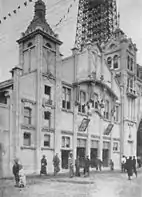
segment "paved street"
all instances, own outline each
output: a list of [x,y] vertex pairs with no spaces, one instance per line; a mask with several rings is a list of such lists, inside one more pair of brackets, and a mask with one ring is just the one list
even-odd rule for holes
[[56,178],[52,177],[42,178],[37,177],[28,179],[28,184],[26,188],[22,189],[17,188],[13,187],[13,181],[11,180],[1,180],[0,185],[1,190],[0,197],[43,197],[47,196],[52,197],[103,197],[107,196],[112,197],[142,197],[142,173],[139,172],[139,177],[136,179],[134,176],[132,181],[128,181],[127,178],[126,174],[122,174],[117,172],[112,173],[108,172],[96,173],[92,172],[89,178],[80,177],[82,178],[76,178],[76,177],[71,179],[66,176],[60,176]]

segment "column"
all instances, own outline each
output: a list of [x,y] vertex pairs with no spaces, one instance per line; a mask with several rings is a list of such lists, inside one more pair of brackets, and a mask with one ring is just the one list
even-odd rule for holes
[[98,156],[101,161],[102,161],[103,157],[103,118],[100,118],[100,129],[99,127],[100,131],[100,136],[99,149],[99,155]]

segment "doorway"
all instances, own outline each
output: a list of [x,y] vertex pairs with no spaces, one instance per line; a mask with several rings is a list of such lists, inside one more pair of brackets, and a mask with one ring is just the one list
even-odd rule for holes
[[62,167],[62,169],[68,169],[68,159],[70,151],[68,150],[62,150],[61,153]]
[[103,149],[103,165],[104,167],[108,167],[109,165],[109,149]]
[[141,159],[142,161],[142,120],[141,120],[138,128],[137,135],[137,157]]
[[96,167],[96,161],[98,154],[98,149],[96,148],[91,148],[90,158],[91,160],[91,165],[92,169],[94,167]]
[[80,167],[83,167],[84,160],[86,153],[86,149],[82,147],[77,147],[77,156],[79,156],[80,163]]

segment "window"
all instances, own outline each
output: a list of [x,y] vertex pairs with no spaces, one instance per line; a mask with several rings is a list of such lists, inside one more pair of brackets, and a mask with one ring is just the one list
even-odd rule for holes
[[98,94],[94,94],[95,107],[97,110],[98,108]]
[[107,64],[111,69],[112,65],[112,59],[113,58],[109,57],[107,59]]
[[32,42],[29,42],[27,46],[28,48],[32,46],[33,46]]
[[64,87],[62,89],[62,108],[70,110],[68,109],[71,109],[71,89]]
[[130,57],[128,55],[127,60],[127,68],[130,69]]
[[115,55],[113,59],[113,68],[116,69],[118,68],[118,55]]
[[133,58],[131,58],[130,65],[130,70],[133,71],[133,65],[134,61],[133,63]]
[[23,145],[26,146],[31,146],[31,134],[29,133],[24,133],[24,140]]
[[28,107],[24,107],[24,123],[27,124],[31,124],[31,109]]
[[109,119],[109,101],[107,99],[105,103],[105,108],[104,117],[107,119]]
[[46,43],[46,45],[48,48],[52,48],[51,44],[50,43]]
[[84,91],[80,91],[80,103],[78,109],[79,112],[84,113],[85,113],[85,107],[86,97],[86,93]]
[[116,106],[116,108],[115,121],[118,122],[119,120],[119,106]]
[[67,137],[63,136],[62,139],[62,148],[70,148],[70,137]]
[[119,151],[119,143],[118,142],[114,142],[113,145],[113,151],[115,152]]
[[50,128],[51,118],[51,112],[47,111],[44,111],[44,118],[46,121],[46,125],[47,123],[48,128]]
[[127,86],[130,91],[133,91],[134,83],[133,78],[128,78],[127,82]]
[[44,146],[46,147],[50,147],[50,135],[45,134],[44,137]]
[[44,87],[44,92],[45,94],[48,98],[49,100],[51,97],[51,87],[46,85]]

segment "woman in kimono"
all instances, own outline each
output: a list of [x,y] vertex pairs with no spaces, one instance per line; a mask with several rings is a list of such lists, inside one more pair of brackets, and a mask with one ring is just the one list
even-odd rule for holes
[[43,158],[41,160],[41,166],[40,175],[43,175],[41,174],[46,175],[47,175],[47,168],[46,170],[47,166],[47,161],[45,157],[45,155],[43,155]]
[[19,187],[25,187],[26,185],[26,178],[23,167],[22,165],[19,165]]

